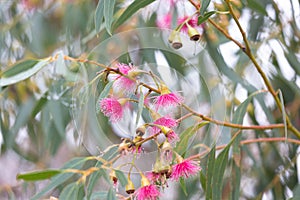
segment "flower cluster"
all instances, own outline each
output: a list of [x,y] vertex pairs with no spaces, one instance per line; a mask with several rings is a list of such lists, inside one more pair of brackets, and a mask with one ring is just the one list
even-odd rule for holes
[[[157,88],[147,87],[141,83],[141,74],[145,71],[139,70],[137,66],[118,63],[115,68],[109,72],[108,76],[112,74],[112,78],[108,80],[114,81],[107,97],[101,99],[99,102],[100,111],[109,119],[111,123],[116,123],[124,118],[124,110],[136,108],[131,104],[138,104],[140,110],[140,95],[144,95],[143,87],[149,90],[144,97],[143,110],[150,112],[151,120],[138,127],[134,138],[125,138],[119,145],[119,151],[121,155],[132,154],[138,154],[142,153],[142,145],[145,141],[152,140],[156,140],[158,150],[158,155],[156,161],[153,166],[152,172],[146,176],[141,173],[141,186],[136,191],[134,184],[130,179],[130,171],[128,175],[128,181],[125,189],[128,194],[133,195],[139,200],[145,200],[143,199],[154,200],[160,196],[160,188],[167,186],[167,180],[178,181],[179,178],[187,178],[198,173],[200,169],[197,162],[182,158],[175,152],[173,148],[180,139],[174,130],[180,122],[172,116],[170,110],[184,103],[184,98],[177,92],[172,91],[156,77],[148,74],[156,84]],[[115,186],[117,183],[117,179],[113,170],[111,176]],[[165,139],[161,143],[158,139],[158,135],[163,135]],[[176,155],[176,162],[172,158]]]

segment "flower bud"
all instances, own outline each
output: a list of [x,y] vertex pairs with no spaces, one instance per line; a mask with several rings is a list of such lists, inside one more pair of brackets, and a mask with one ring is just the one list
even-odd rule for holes
[[145,134],[146,130],[146,129],[145,125],[143,125],[139,127],[136,129],[136,135],[139,136],[143,136]]
[[170,35],[168,39],[169,43],[173,43],[173,42],[175,38],[178,33],[178,31],[174,30],[173,30]]
[[186,23],[188,27],[188,34],[190,38],[190,40],[194,41],[198,41],[200,39],[200,35],[198,31],[196,31],[198,30],[194,28],[191,26],[187,24],[189,23]]
[[135,192],[135,188],[133,182],[129,179],[128,178],[128,182],[126,186],[125,185],[125,190],[127,194],[131,194]]
[[141,187],[144,187],[150,185],[150,181],[148,179],[145,175],[141,174]]
[[173,41],[172,42],[172,47],[175,49],[180,49],[182,46],[182,44],[180,36],[178,32],[177,33],[174,37]]

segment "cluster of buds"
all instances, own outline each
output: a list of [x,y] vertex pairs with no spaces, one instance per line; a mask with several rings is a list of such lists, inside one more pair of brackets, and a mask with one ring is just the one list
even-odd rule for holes
[[196,29],[197,25],[197,19],[188,17],[188,18],[179,21],[182,21],[175,30],[172,31],[168,39],[169,43],[171,43],[173,48],[176,49],[178,49],[182,47],[182,42],[180,36],[180,31],[184,32],[188,32],[187,33],[190,39],[191,40],[196,42],[199,41],[199,40],[201,36],[198,30]]

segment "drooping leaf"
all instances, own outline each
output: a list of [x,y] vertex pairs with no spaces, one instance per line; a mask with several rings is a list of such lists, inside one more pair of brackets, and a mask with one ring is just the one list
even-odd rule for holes
[[17,83],[30,77],[40,70],[49,63],[50,59],[51,58],[46,58],[48,59],[36,60],[26,60],[16,64],[11,67],[6,71],[3,72],[2,75],[0,79],[0,87],[1,87]]
[[208,7],[211,1],[212,0],[202,0],[201,3],[200,11],[200,15],[203,15]]
[[202,24],[204,22],[210,18],[208,17],[210,17],[218,11],[211,11],[206,13],[202,16],[200,15],[198,18],[198,25]]
[[100,30],[103,19],[104,13],[104,2],[103,0],[99,0],[98,3],[98,4],[96,8],[94,19],[96,33],[98,33]]
[[228,155],[231,143],[229,146],[228,144],[225,148],[219,155],[215,161],[214,168],[213,168],[214,170],[212,182],[212,198],[213,200],[217,200],[222,199],[223,180],[224,174],[228,160]]
[[247,0],[249,8],[251,8],[251,9],[260,13],[264,15],[267,15],[268,14],[264,6],[263,4],[262,6],[262,2],[257,0]]
[[180,140],[177,144],[175,150],[175,151],[181,155],[183,155],[188,149],[188,144],[191,137],[195,134],[197,130],[209,123],[210,122],[205,121],[193,126],[192,126],[188,128],[180,134]]
[[112,31],[113,30],[114,30],[124,23],[126,21],[135,13],[140,9],[150,4],[156,0],[136,0],[131,4],[130,4],[122,14],[115,22],[113,25]]
[[185,180],[181,177],[179,181],[180,183],[181,188],[183,191],[186,197],[187,196],[188,196],[187,190],[185,182]]
[[72,183],[71,183],[65,187],[64,188],[61,193],[59,197],[59,199],[71,199],[78,200],[83,199],[84,195],[84,185],[82,183],[74,182]]
[[[42,196],[48,192],[52,190],[63,183],[67,180],[73,176],[73,173],[61,173],[54,177],[48,185],[39,192],[32,197],[31,200],[36,200],[41,199]],[[85,157],[78,157],[80,158],[75,158],[65,164],[62,168],[63,169],[80,169],[87,160]]]
[[211,150],[208,155],[208,160],[206,168],[206,200],[210,200],[212,197],[212,193],[213,177],[214,173],[215,159],[215,153],[216,149],[214,144],[213,147],[212,146]]
[[104,12],[105,26],[107,31],[111,36],[111,27],[113,20],[114,8],[115,4],[115,0],[103,0],[104,2]]
[[126,186],[127,182],[128,182],[126,177],[123,172],[119,170],[115,170],[115,172],[119,182],[120,182],[123,187]]
[[35,181],[48,179],[56,175],[61,173],[63,171],[59,170],[55,170],[47,169],[48,170],[40,171],[36,171],[23,174],[17,174],[17,179],[21,179],[25,181]]
[[112,188],[110,188],[107,195],[107,200],[117,200],[116,197],[115,190]]
[[144,95],[142,91],[141,90],[138,104],[138,110],[136,118],[136,126],[138,123],[143,110],[144,104]]

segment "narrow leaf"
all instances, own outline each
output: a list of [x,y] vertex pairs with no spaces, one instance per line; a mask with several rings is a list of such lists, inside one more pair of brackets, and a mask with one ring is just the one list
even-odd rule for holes
[[201,3],[200,11],[200,15],[203,15],[205,12],[211,1],[212,0],[202,0]]
[[206,21],[206,19],[207,21],[209,17],[210,17],[218,11],[211,11],[206,13],[202,16],[201,14],[198,18],[198,25],[199,25]]
[[150,4],[156,0],[136,0],[131,4],[127,7],[127,8],[118,19],[117,19],[113,25],[112,31],[113,30],[114,30],[124,23],[126,21],[135,13],[140,9]]
[[[42,196],[48,192],[52,190],[58,186],[63,183],[74,175],[73,173],[61,173],[54,177],[49,184],[38,193],[31,198],[31,200],[36,200],[41,199]],[[80,158],[75,158],[65,164],[62,169],[80,169],[87,160],[85,157],[78,157]]]
[[107,83],[105,87],[100,94],[96,102],[96,113],[99,113],[100,109],[100,103],[99,103],[101,99],[102,99],[108,96],[109,93],[111,88],[112,88],[112,86],[114,82],[115,81],[110,81],[112,82]]
[[188,128],[183,132],[182,132],[180,136],[180,140],[178,144],[176,146],[175,151],[181,155],[183,155],[186,151],[188,149],[188,145],[190,138],[194,135],[197,130],[209,123],[210,122],[205,121],[203,122],[198,124],[194,126],[192,126]]
[[213,177],[214,173],[215,159],[215,154],[216,148],[215,150],[215,145],[214,145],[211,150],[209,154],[208,155],[208,160],[206,170],[206,200],[210,200],[212,197],[212,193]]
[[215,162],[214,169],[214,173],[212,183],[212,198],[213,200],[217,200],[222,199],[223,180],[223,178],[226,167],[228,160],[228,154],[230,147],[230,145],[227,145],[224,150],[220,153]]
[[9,85],[14,84],[21,81],[26,79],[33,75],[49,63],[50,59],[51,58],[46,58],[48,59],[38,60],[26,60],[17,64],[13,66],[9,69],[7,71],[3,72],[2,76],[0,79],[0,87]]
[[185,184],[185,180],[182,178],[180,178],[180,182],[179,180],[181,188],[183,191],[186,197],[187,195],[188,197],[187,189]]
[[115,190],[112,188],[110,188],[107,195],[107,200],[117,200],[116,197]]
[[115,0],[103,0],[104,2],[104,10],[105,26],[107,31],[111,36],[111,27],[113,20],[114,8],[115,4]]
[[136,126],[138,123],[143,110],[144,104],[144,95],[142,91],[141,90],[138,104],[138,110],[136,120]]
[[123,172],[119,170],[115,170],[115,172],[119,182],[120,182],[123,187],[126,186],[127,182],[127,179]]
[[281,90],[279,90],[279,95],[281,103],[281,107],[283,120],[284,125],[285,137],[287,140],[287,128],[286,115],[284,103],[283,96]]
[[47,169],[49,170],[40,171],[36,171],[23,174],[17,174],[17,179],[21,179],[25,181],[35,181],[48,179],[56,175],[61,173],[63,171],[59,170],[55,170]]
[[71,183],[65,187],[64,188],[61,193],[59,197],[59,199],[74,199],[74,200],[78,199],[83,199],[84,195],[84,188],[82,183],[72,182],[74,183]]
[[99,0],[98,3],[98,4],[96,8],[94,19],[96,33],[98,33],[100,30],[104,14],[104,0]]

